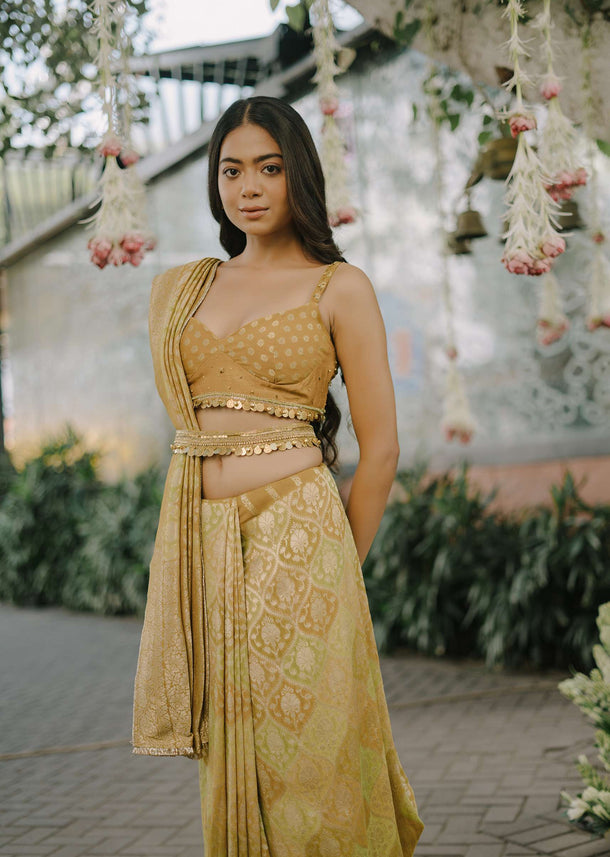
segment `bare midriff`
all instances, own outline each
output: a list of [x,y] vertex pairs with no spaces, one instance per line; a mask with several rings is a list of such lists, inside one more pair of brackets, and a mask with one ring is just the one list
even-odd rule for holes
[[[204,499],[214,499],[232,497],[297,472],[322,463],[322,452],[316,446],[273,451],[269,454],[254,456],[215,455],[202,459],[202,488]],[[200,429],[205,432],[225,432],[252,431],[278,428],[303,427],[303,421],[279,417],[264,413],[239,411],[220,407],[216,408],[197,408],[196,413]]]

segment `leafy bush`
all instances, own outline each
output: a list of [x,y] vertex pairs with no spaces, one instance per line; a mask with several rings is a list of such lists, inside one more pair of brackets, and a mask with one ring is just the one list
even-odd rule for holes
[[18,604],[40,605],[59,604],[65,579],[72,565],[78,562],[82,548],[82,537],[78,529],[88,507],[101,488],[96,472],[97,455],[82,449],[74,432],[68,429],[64,437],[51,442],[12,479],[0,505],[0,598]]
[[98,454],[84,450],[77,435],[69,428],[63,437],[51,442],[12,479],[0,505],[0,599],[22,605],[64,605],[71,608],[106,613],[134,613],[143,610],[148,580],[148,569],[161,502],[162,484],[158,469],[150,468],[133,479],[109,485],[98,479]]
[[99,613],[142,613],[145,606],[148,581],[148,569],[152,553],[162,494],[162,485],[157,468],[151,468],[130,480],[124,480],[114,485],[108,485],[93,501],[86,520],[79,523],[79,534],[82,539],[81,560],[77,567],[71,565],[62,593],[62,603],[67,607]]
[[426,468],[422,465],[396,475],[406,497],[389,505],[363,570],[378,644],[386,653],[398,645],[406,645],[426,653],[483,656],[488,664],[589,667],[597,606],[610,598],[610,576],[607,571],[610,542],[610,506],[590,506],[582,500],[569,472],[560,487],[552,487],[552,508],[541,507],[510,515],[489,509],[494,492],[485,497],[468,485],[466,466],[454,478],[446,474],[432,478],[426,476]]

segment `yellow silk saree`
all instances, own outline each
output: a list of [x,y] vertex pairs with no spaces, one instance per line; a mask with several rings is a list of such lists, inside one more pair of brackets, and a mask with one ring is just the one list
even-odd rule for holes
[[[134,698],[134,752],[167,755],[183,754],[199,760],[205,857],[411,857],[422,830],[413,794],[394,747],[364,584],[353,537],[334,481],[326,465],[313,467],[232,498],[202,501],[200,459],[176,454],[170,463],[153,559]],[[151,340],[157,385],[177,429],[198,428],[178,350],[179,337],[213,268],[213,260],[203,260],[155,278],[151,307]]]

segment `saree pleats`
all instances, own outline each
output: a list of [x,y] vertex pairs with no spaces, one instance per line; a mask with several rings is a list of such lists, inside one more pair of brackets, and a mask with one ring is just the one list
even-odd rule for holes
[[203,561],[209,632],[209,746],[199,766],[206,857],[410,857],[422,830],[413,794],[394,746],[363,579],[351,531],[332,476],[324,464],[226,500],[203,500],[201,519]]

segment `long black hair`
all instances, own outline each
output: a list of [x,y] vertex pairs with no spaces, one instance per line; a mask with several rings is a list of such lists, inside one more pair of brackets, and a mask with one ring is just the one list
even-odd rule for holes
[[[277,143],[283,158],[286,179],[287,195],[295,229],[306,256],[313,261],[329,264],[334,261],[345,261],[334,240],[328,220],[323,172],[318,154],[306,123],[296,110],[282,100],[266,96],[255,96],[234,102],[219,119],[208,145],[208,189],[210,209],[215,219],[220,225],[220,242],[231,258],[239,255],[246,247],[246,234],[230,221],[223,209],[218,184],[219,161],[222,144],[230,132],[245,124],[256,125],[266,130]],[[335,439],[342,415],[332,395],[328,392],[323,423],[314,423],[315,432],[321,442],[324,461],[334,470],[339,456]]]

